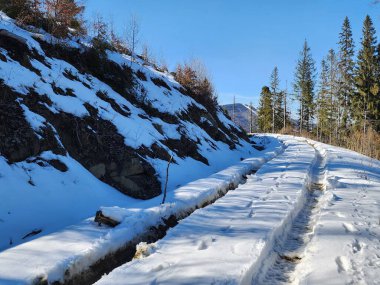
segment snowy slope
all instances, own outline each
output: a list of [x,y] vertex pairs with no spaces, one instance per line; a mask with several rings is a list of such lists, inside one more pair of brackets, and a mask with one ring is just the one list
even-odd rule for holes
[[[0,127],[0,251],[45,235],[93,216],[101,206],[133,207],[143,202],[125,195],[147,199],[160,194],[165,175],[168,157],[172,154],[175,162],[170,167],[169,192],[195,179],[205,177],[245,158],[254,156],[258,153],[248,142],[241,138],[241,134],[218,108],[214,117],[192,98],[179,91],[181,87],[170,74],[161,73],[139,61],[132,64],[129,57],[108,51],[105,61],[114,74],[97,75],[90,72],[86,62],[81,62],[81,52],[86,51],[86,45],[71,41],[64,42],[64,47],[56,52],[50,43],[56,40],[44,33],[31,33],[16,26],[13,21],[0,11],[0,112],[1,116]],[[116,77],[122,80],[131,66],[134,86],[118,86],[112,79]],[[167,87],[156,85],[153,80],[164,82]],[[64,60],[64,56],[72,57],[71,63]],[[185,168],[194,170],[183,175]],[[129,191],[128,185],[139,190]]]
[[153,226],[157,226],[163,223],[163,219],[167,219],[172,215],[180,217],[227,191],[231,184],[236,185],[241,181],[243,176],[255,169],[282,152],[283,146],[279,141],[273,138],[267,138],[266,150],[256,156],[243,161],[209,177],[192,182],[169,193],[166,204],[159,206],[161,197],[146,201],[130,204],[124,208],[118,207],[102,207],[103,212],[120,221],[120,225],[113,229],[106,227],[99,227],[92,218],[58,232],[39,238],[4,251],[0,253],[0,284],[12,285],[17,284],[30,284],[39,278],[53,282],[58,280],[62,281],[89,268],[93,263],[147,232]]

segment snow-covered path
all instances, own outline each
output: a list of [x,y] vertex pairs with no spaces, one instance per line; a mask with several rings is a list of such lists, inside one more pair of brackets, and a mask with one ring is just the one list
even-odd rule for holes
[[324,179],[325,175],[326,159],[316,148],[316,158],[311,171],[311,183],[309,187],[309,191],[306,195],[306,202],[295,218],[287,236],[283,238],[278,239],[270,254],[263,263],[259,272],[252,281],[252,284],[285,284],[293,282],[298,279],[294,273],[297,264],[304,258],[305,248],[308,243],[313,238],[313,230],[316,220],[316,209],[326,187]]
[[256,174],[249,177],[247,182],[206,208],[198,210],[169,231],[166,237],[145,249],[152,254],[145,258],[137,259],[116,269],[95,284],[125,284],[127,279],[129,284],[236,284],[242,283],[249,284],[263,262],[263,258],[268,255],[276,240],[288,232],[293,219],[305,203],[308,190],[309,176],[316,157],[314,149],[303,139],[286,137],[285,143],[287,147],[285,152],[264,165]]
[[304,258],[297,266],[293,275],[298,277],[292,283],[299,284],[380,284],[380,161],[366,157],[345,149],[316,143],[316,147],[324,154],[326,161],[326,190],[315,210],[317,218],[313,228],[314,235],[311,241],[305,249]]
[[348,150],[302,139],[283,136],[287,148],[285,152],[266,164],[254,175],[248,177],[247,183],[232,191],[212,205],[197,211],[169,231],[166,237],[152,245],[144,245],[147,257],[136,259],[116,269],[95,284],[102,285],[137,284],[380,284],[380,162]]
[[309,141],[316,149],[318,158],[314,168],[313,181],[305,206],[298,214],[287,237],[278,240],[271,253],[261,267],[261,269],[251,284],[380,284],[380,162],[348,150],[319,143]]
[[[139,257],[117,268],[96,283],[101,285],[138,284],[380,284],[380,162],[348,150],[290,136],[281,136],[285,149],[273,139],[271,148],[259,157],[249,159],[204,179],[197,180],[182,187],[170,194],[168,204],[144,209],[114,209],[121,218],[121,224],[113,229],[100,227],[89,221],[16,247],[0,253],[0,284],[31,284],[37,275],[50,282],[63,279],[64,275],[80,274],[98,260],[171,215],[188,211],[189,216],[167,232],[165,237],[153,244],[142,244],[138,247]],[[236,186],[245,174],[262,166],[256,173],[247,177],[247,181],[209,206],[192,212],[196,208],[215,200],[221,191],[225,193],[232,183]]]
[[[90,218],[78,224],[70,226],[62,230],[0,252],[0,284],[12,285],[31,284],[36,280],[44,280],[51,283],[55,281],[66,281],[77,275],[82,276],[85,270],[91,271],[90,266],[109,255],[112,260],[114,252],[130,243],[145,239],[145,234],[150,232],[151,228],[163,225],[163,220],[169,218],[173,215],[179,218],[189,214],[197,208],[214,200],[233,186],[236,187],[242,180],[245,175],[259,168],[266,162],[282,152],[284,147],[277,139],[266,137],[266,149],[255,156],[242,161],[208,177],[191,182],[168,193],[166,204],[160,205],[160,197],[151,200],[147,203],[133,204],[128,208],[114,207],[102,207],[103,211],[117,214],[117,219],[121,221],[120,225],[115,228],[101,227]],[[82,282],[73,284],[84,284]]]

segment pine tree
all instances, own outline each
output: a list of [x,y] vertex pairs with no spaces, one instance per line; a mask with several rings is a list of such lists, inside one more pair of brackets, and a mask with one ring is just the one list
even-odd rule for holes
[[338,67],[337,58],[334,50],[330,49],[326,58],[326,61],[328,69],[328,109],[329,131],[329,141],[330,145],[333,141],[333,138],[335,138],[335,141],[338,140],[338,131],[340,123],[341,118],[342,108],[340,105],[339,98],[338,73]]
[[272,128],[272,95],[269,87],[265,86],[262,89],[260,97],[260,101],[258,111],[258,126],[261,132],[270,132]]
[[374,129],[378,132],[380,132],[380,42],[377,47],[377,65],[376,76],[377,80],[376,83],[378,90],[377,95],[375,95],[375,110],[376,112],[373,124]]
[[344,20],[341,33],[339,35],[339,60],[338,64],[339,68],[339,93],[340,104],[342,105],[343,109],[341,121],[341,132],[346,132],[346,131],[350,124],[350,117],[353,112],[351,109],[352,107],[350,103],[351,102],[355,92],[355,84],[354,73],[355,63],[353,58],[354,56],[354,42],[352,37],[352,33],[349,19],[347,16]]
[[100,55],[105,56],[106,49],[110,49],[111,47],[109,43],[110,41],[110,36],[109,27],[108,25],[100,15],[97,15],[93,21],[92,26],[93,33],[93,37],[91,41],[93,48],[97,50],[98,51]]
[[279,103],[279,99],[280,93],[279,86],[280,82],[279,77],[278,70],[277,66],[275,66],[271,74],[270,79],[270,89],[272,96],[272,105],[271,103],[272,109],[272,133],[276,132],[278,129],[278,120],[276,116],[278,115]]
[[317,137],[320,141],[324,141],[329,134],[329,128],[328,107],[329,105],[328,100],[329,88],[328,84],[329,80],[328,76],[329,70],[328,66],[324,58],[321,63],[321,70],[319,82],[319,88],[317,100],[316,105],[317,121],[318,119],[317,126]]
[[253,107],[252,102],[250,102],[249,107],[249,132],[252,133],[253,133],[253,127],[254,129],[253,120]]
[[281,99],[282,97],[282,115],[281,113],[283,125],[282,126],[282,127],[285,132],[287,128],[292,126],[290,109],[288,106],[288,85],[286,80],[286,89],[281,92],[282,94]]
[[314,95],[315,63],[311,55],[310,49],[308,45],[306,40],[305,40],[303,48],[300,53],[300,57],[297,63],[295,75],[294,90],[298,99],[300,103],[299,115],[300,121],[299,120],[300,132],[304,130],[311,131],[312,126],[312,122],[314,115]]
[[378,116],[378,96],[379,90],[377,74],[378,64],[377,66],[376,49],[376,43],[375,30],[371,18],[367,15],[364,22],[363,29],[363,33],[361,43],[361,47],[358,54],[356,73],[356,84],[358,92],[354,99],[354,106],[356,110],[354,115],[355,121],[357,127],[362,126],[364,135],[366,132],[368,123],[374,122]]
[[280,91],[279,87],[280,83],[279,74],[277,66],[275,66],[271,74],[270,81],[270,87],[272,95],[272,133],[277,132],[283,127],[284,123],[283,124],[284,114],[284,109],[283,102],[284,92]]

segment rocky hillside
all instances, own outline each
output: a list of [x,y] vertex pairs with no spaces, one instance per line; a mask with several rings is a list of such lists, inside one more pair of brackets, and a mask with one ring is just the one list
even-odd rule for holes
[[[229,120],[218,107],[208,109],[187,94],[186,90],[174,80],[172,75],[158,71],[138,59],[132,63],[129,56],[109,51],[101,55],[83,39],[59,41],[42,31],[27,31],[15,25],[12,19],[1,13],[0,20],[0,232],[4,233],[0,242],[0,249],[29,238],[28,234],[47,229],[51,231],[92,215],[100,205],[129,204],[132,198],[149,199],[161,194],[168,159],[173,155],[173,163],[170,169],[169,190],[198,177],[209,174],[254,152],[247,141],[244,133]],[[26,218],[33,212],[33,220]]]
[[[249,105],[239,103],[235,103],[235,123],[242,128],[247,132],[251,131],[250,130],[250,109]],[[220,106],[225,110],[226,110],[231,118],[233,117],[233,104],[228,104]],[[253,130],[257,130],[257,110],[253,107],[252,111],[253,115]]]

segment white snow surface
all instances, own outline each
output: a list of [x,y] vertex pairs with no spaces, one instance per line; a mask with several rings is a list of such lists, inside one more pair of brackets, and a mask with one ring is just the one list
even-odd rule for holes
[[[141,201],[125,198],[124,207],[115,206],[107,207],[101,207],[103,211],[121,222],[116,228],[100,227],[93,221],[93,217],[60,231],[44,236],[0,252],[0,284],[31,284],[36,277],[45,277],[50,281],[63,280],[66,269],[72,274],[80,272],[107,254],[116,250],[137,236],[144,233],[152,226],[156,226],[162,223],[162,218],[167,218],[172,215],[180,216],[189,211],[216,197],[219,191],[226,192],[231,183],[236,185],[241,181],[242,176],[259,167],[264,163],[282,151],[283,146],[276,138],[266,138],[268,148],[254,157],[246,159],[239,163],[209,177],[192,182],[173,191],[169,191],[165,205],[160,205],[162,197],[158,197],[147,201]],[[107,198],[110,204],[118,199],[107,193]],[[95,199],[94,195],[89,194],[82,199]],[[86,189],[93,191],[94,186],[90,186]],[[71,203],[75,204],[75,195]],[[106,197],[102,197],[105,206]],[[72,191],[79,191],[74,187]],[[118,192],[114,195],[123,195]],[[80,202],[77,207],[83,206]],[[63,204],[59,206],[70,207]],[[51,203],[54,207],[57,203]]]
[[[35,38],[52,42],[56,41],[43,31],[33,33],[16,26],[13,20],[0,11],[0,31],[26,44],[34,52],[40,55],[36,58],[31,58],[31,65],[40,72],[35,72],[23,66],[12,58],[5,49],[0,48],[0,52],[6,61],[0,60],[0,77],[6,85],[21,94],[19,100],[30,95],[30,87],[41,95],[45,95],[53,102],[52,106],[46,106],[53,112],[57,113],[61,111],[80,117],[88,115],[85,102],[95,108],[102,119],[110,121],[124,138],[125,144],[133,148],[148,147],[155,143],[173,155],[177,163],[170,166],[168,189],[169,193],[191,181],[206,177],[240,161],[241,158],[253,157],[260,152],[250,146],[248,142],[239,139],[234,150],[221,141],[215,141],[198,125],[182,120],[175,125],[162,121],[159,117],[150,116],[143,110],[135,106],[103,82],[93,76],[81,73],[72,65],[62,60],[46,56],[39,43]],[[32,157],[25,161],[10,165],[0,154],[0,252],[64,228],[71,225],[75,225],[92,216],[100,207],[145,208],[157,205],[161,197],[151,201],[140,201],[127,197],[97,179],[69,155],[63,156],[55,155],[48,151],[38,156],[48,160],[55,159],[64,163],[68,168],[67,172],[61,172],[40,159]],[[177,116],[194,105],[201,109],[205,109],[191,98],[180,93],[176,88],[180,86],[171,75],[154,70],[152,67],[143,65],[141,61],[131,63],[129,56],[108,52],[109,59],[121,65],[130,65],[134,71],[140,70],[147,77],[147,81],[138,80],[138,88],[145,90],[144,96],[141,90],[136,91],[157,110]],[[190,139],[198,142],[199,153],[208,160],[209,165],[188,157],[183,158],[179,157],[159,141],[169,139],[179,139],[184,133]],[[26,120],[39,138],[43,127],[48,125],[54,129],[45,118],[33,112],[24,104],[20,103]],[[165,180],[167,161],[146,157],[145,159],[153,166],[162,185]],[[125,116],[113,108],[111,104],[95,95],[100,90],[110,99],[129,115]],[[158,78],[167,83],[171,90],[156,86],[152,83],[151,78]],[[63,96],[55,93],[51,85],[64,90],[71,90],[74,96]],[[229,129],[231,123],[220,111],[217,115]],[[30,232],[42,230],[38,235],[25,237]],[[79,48],[77,43],[68,40],[67,45]],[[161,125],[162,135],[152,124]],[[72,74],[73,80],[66,76],[67,72]],[[57,131],[55,137],[60,141]]]
[[[187,283],[208,284],[249,284],[271,265],[275,244],[289,234],[295,218],[306,204],[311,174],[316,162],[316,152],[312,145],[323,155],[324,165],[323,180],[324,188],[311,214],[311,239],[302,248],[302,259],[287,276],[291,284],[380,284],[380,162],[347,150],[294,137],[280,136],[287,147],[284,153],[265,164],[283,150],[277,139],[268,138],[268,148],[262,152],[255,151],[248,143],[240,140],[236,150],[230,150],[228,145],[214,140],[201,128],[187,121],[176,124],[169,124],[156,117],[149,117],[143,110],[136,107],[107,85],[93,76],[81,74],[75,67],[62,60],[47,57],[36,39],[56,41],[42,31],[31,33],[16,26],[12,20],[0,11],[0,30],[22,42],[46,61],[31,60],[32,65],[41,75],[28,69],[11,59],[6,50],[0,48],[0,52],[7,61],[0,60],[0,77],[6,85],[24,96],[28,96],[30,87],[40,94],[45,94],[54,103],[49,109],[54,112],[63,111],[80,117],[88,114],[85,102],[96,108],[101,118],[112,122],[128,146],[135,148],[151,145],[164,139],[178,139],[181,133],[194,140],[199,140],[198,150],[209,162],[209,166],[193,159],[174,156],[177,163],[170,166],[167,203],[159,207],[162,196],[146,201],[129,198],[97,179],[69,155],[57,155],[47,151],[34,158],[11,165],[0,155],[0,285],[31,284],[36,277],[44,277],[51,281],[62,280],[67,269],[70,275],[80,272],[102,257],[113,251],[173,214],[179,216],[215,198],[219,191],[225,192],[231,184],[237,185],[244,174],[263,165],[257,173],[249,177],[246,183],[209,206],[196,211],[168,232],[167,236],[153,245],[140,245],[148,248],[148,257],[135,260],[118,268],[100,280],[99,284],[140,284],[158,283],[173,284]],[[138,80],[137,92],[144,101],[161,112],[177,115],[192,106],[203,107],[177,90],[179,85],[170,74],[160,72],[138,60],[132,63],[129,56],[108,52],[108,58],[120,65],[126,65],[145,74],[147,81]],[[26,120],[38,136],[49,122],[20,103]],[[115,228],[100,227],[93,222],[93,215],[99,209],[122,223]],[[157,171],[160,181],[164,181],[167,162],[156,159],[146,158]],[[129,116],[123,116],[108,103],[97,96],[96,91],[102,91],[123,110],[128,111]],[[61,172],[48,164],[48,160],[59,160],[68,167],[68,172]],[[63,90],[71,89],[76,96],[62,96],[53,92],[52,83]],[[220,111],[217,118],[228,128],[235,126]],[[152,82],[155,77],[163,80],[170,88],[160,87]],[[67,71],[80,80],[72,80],[64,76]],[[152,123],[159,124],[164,132],[159,133]],[[81,47],[73,41],[67,41],[68,46]],[[265,279],[272,285],[277,280]],[[27,234],[41,231],[34,236]]]
[[[147,256],[129,262],[114,270],[95,284],[101,285],[134,284],[380,284],[380,162],[348,150],[304,139],[281,136],[287,148],[285,152],[264,165],[257,173],[249,177],[247,183],[230,192],[210,206],[196,211],[169,231],[163,239],[151,245],[144,245],[147,249]],[[311,239],[294,255],[302,257],[300,261],[291,264],[296,267],[290,272],[283,272],[285,279],[279,280],[277,275],[270,279],[256,279],[259,275],[273,265],[272,256],[277,244],[291,234],[293,222],[307,204],[312,183],[319,183],[322,188],[310,217],[303,217],[310,219]],[[316,182],[316,171],[321,171]],[[317,157],[317,151],[321,156],[322,162]]]
[[166,237],[156,243],[154,253],[145,258],[135,260],[116,269],[95,284],[125,284],[127,279],[129,284],[237,284],[249,282],[260,264],[261,258],[272,246],[275,239],[280,237],[290,223],[294,215],[302,205],[309,180],[309,171],[315,158],[314,149],[302,139],[296,139],[286,138],[285,144],[286,148],[285,152],[262,166],[256,174],[249,176],[247,182],[230,192],[210,206],[196,211],[191,215],[183,220],[175,227],[169,230]]
[[348,150],[323,144],[316,143],[316,147],[324,152],[326,159],[326,189],[324,194],[321,198],[316,211],[316,220],[313,231],[314,237],[305,249],[305,259],[296,269],[294,283],[305,284],[380,284],[380,161],[372,159]]

